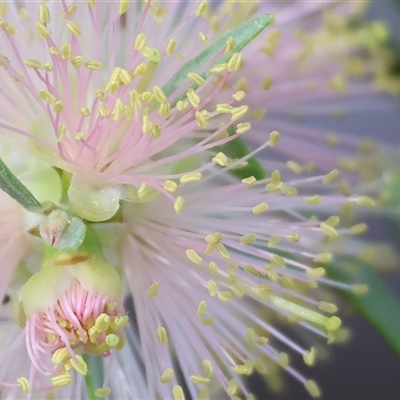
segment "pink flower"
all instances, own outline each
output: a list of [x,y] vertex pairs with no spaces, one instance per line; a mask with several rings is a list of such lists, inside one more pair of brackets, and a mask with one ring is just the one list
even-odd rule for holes
[[[287,165],[273,158],[280,135],[275,129],[262,130],[267,136],[255,151],[244,156],[229,154],[226,145],[251,131],[255,111],[252,85],[241,86],[255,71],[249,71],[246,49],[241,53],[239,33],[263,25],[272,17],[264,16],[223,37],[225,33],[253,14],[253,4],[240,3],[241,12],[229,10],[229,3],[215,8],[203,2],[196,5],[180,2],[74,2],[56,1],[47,3],[3,3],[0,38],[1,88],[0,136],[10,141],[6,151],[25,157],[20,147],[29,149],[25,161],[45,165],[53,177],[42,188],[40,201],[50,200],[56,209],[83,218],[101,239],[107,263],[121,270],[127,306],[132,321],[122,334],[123,323],[108,333],[110,325],[94,334],[93,329],[105,320],[125,317],[115,290],[100,292],[96,273],[86,275],[90,290],[74,272],[74,263],[64,270],[55,262],[40,261],[47,243],[56,245],[67,221],[49,221],[39,214],[27,230],[24,226],[34,213],[25,213],[17,230],[36,259],[36,265],[21,253],[6,265],[10,275],[19,264],[29,264],[30,277],[14,297],[14,315],[24,331],[0,357],[0,385],[7,398],[19,397],[22,390],[35,398],[44,397],[43,388],[62,398],[86,397],[85,379],[92,373],[84,358],[90,355],[104,355],[127,337],[127,345],[108,359],[96,358],[98,364],[107,368],[98,396],[107,396],[109,387],[117,398],[185,398],[185,393],[194,398],[252,396],[242,377],[258,371],[275,387],[280,384],[276,369],[283,368],[303,385],[313,397],[319,395],[318,386],[290,365],[289,350],[308,365],[315,363],[317,337],[333,342],[342,325],[326,285],[355,291],[361,288],[326,279],[323,264],[331,261],[336,238],[353,243],[350,237],[365,231],[364,223],[347,228],[338,215],[341,206],[371,205],[369,197],[345,197],[335,192],[331,184],[338,176],[337,170],[315,176],[307,172],[297,177]],[[262,163],[266,176],[256,178],[249,173],[240,182],[233,174],[242,171],[262,149],[272,156]],[[275,319],[293,322],[308,334],[300,345],[273,325]],[[50,288],[42,303],[33,283],[47,274],[56,274],[56,279],[42,281]],[[27,367],[7,370],[4,366],[15,353],[20,364],[32,363]],[[102,282],[114,282],[115,269],[103,267]],[[26,178],[26,184],[33,192],[40,182],[40,174]],[[191,62],[206,49],[211,52],[207,60]],[[118,341],[113,347],[106,341],[109,334]],[[30,296],[40,305],[30,310]],[[302,4],[300,15],[310,10]],[[213,53],[206,45],[216,43]]]

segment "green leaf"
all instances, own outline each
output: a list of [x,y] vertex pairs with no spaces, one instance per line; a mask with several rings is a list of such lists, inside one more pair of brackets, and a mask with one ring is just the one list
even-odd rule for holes
[[87,252],[91,254],[94,254],[98,256],[102,259],[104,259],[104,255],[102,247],[101,241],[96,232],[90,225],[86,225],[86,234],[84,238],[83,242],[80,248],[80,250]]
[[[204,50],[185,64],[169,81],[163,88],[164,93],[169,96],[177,89],[187,81],[187,74],[191,72],[197,72],[203,68],[213,57],[217,56],[219,52],[225,48],[227,40],[231,37],[235,40],[235,47],[227,54],[223,53],[210,67],[219,64],[228,62],[232,55],[240,51],[259,34],[272,22],[276,14],[267,14],[258,16],[244,22],[220,36],[213,42],[206,46]],[[181,99],[185,96],[185,92],[171,103],[171,108]],[[205,80],[212,74],[208,69],[205,73],[200,74]]]
[[40,208],[40,204],[32,194],[18,179],[7,167],[0,158],[0,188],[16,201],[22,206],[26,209],[31,211]]
[[88,366],[88,372],[85,377],[86,386],[89,400],[96,400],[97,398],[94,393],[97,388],[102,388],[104,383],[104,370],[103,359],[98,356],[83,354],[83,358]]
[[[380,277],[367,265],[358,259],[351,257],[341,257],[337,262],[331,265],[326,268],[329,277],[345,282],[357,284],[366,284],[369,288],[368,293],[361,295],[351,292],[345,292],[344,294],[355,308],[363,317],[391,347],[400,357],[400,302],[392,293],[390,289]],[[352,265],[351,272],[348,272],[348,265]]]

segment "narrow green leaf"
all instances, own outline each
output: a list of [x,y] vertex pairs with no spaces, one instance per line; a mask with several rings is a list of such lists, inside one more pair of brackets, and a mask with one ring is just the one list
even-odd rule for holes
[[[366,284],[369,288],[368,294],[360,295],[350,292],[345,292],[344,294],[355,308],[363,317],[391,347],[400,357],[400,302],[392,293],[390,289],[380,277],[367,265],[355,258],[351,257],[341,257],[335,264],[331,265],[326,268],[329,277],[345,282],[357,284]],[[352,273],[347,272],[349,264],[352,265]]]
[[96,400],[97,398],[95,395],[95,390],[103,387],[104,379],[104,370],[103,359],[98,356],[83,354],[83,358],[88,366],[88,372],[85,377],[86,386],[87,390],[88,398],[90,400]]
[[[199,72],[213,57],[217,56],[219,52],[225,48],[227,40],[231,37],[235,40],[235,47],[227,54],[224,53],[209,67],[229,61],[233,54],[239,52],[271,23],[276,14],[267,14],[255,17],[239,25],[220,36],[213,42],[206,46],[204,50],[185,64],[169,81],[163,88],[164,93],[169,96],[178,88],[187,81],[187,74],[191,72]],[[206,80],[211,75],[210,71],[199,74]],[[172,101],[171,106],[174,106],[184,95]]]
[[7,167],[0,158],[0,188],[20,204],[26,209],[31,211],[40,208],[40,204],[32,194],[18,179]]

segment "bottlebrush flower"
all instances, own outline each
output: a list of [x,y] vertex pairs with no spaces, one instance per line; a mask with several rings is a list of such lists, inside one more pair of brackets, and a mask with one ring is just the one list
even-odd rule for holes
[[[254,112],[245,101],[252,88],[236,88],[229,83],[245,79],[241,67],[248,62],[241,51],[274,17],[265,14],[239,25],[247,16],[201,2],[196,6],[181,2],[116,2],[1,2],[0,45],[2,111],[0,115],[1,137],[8,140],[7,153],[47,166],[53,180],[44,182],[42,204],[47,200],[61,213],[24,212],[19,231],[35,262],[13,248],[17,260],[3,264],[8,273],[28,271],[31,276],[14,297],[16,321],[26,329],[0,357],[0,384],[3,397],[18,398],[24,390],[32,398],[45,398],[47,389],[57,398],[80,398],[105,385],[119,398],[159,398],[252,397],[243,377],[257,370],[274,387],[279,386],[278,369],[283,368],[306,387],[312,396],[319,396],[318,386],[291,366],[287,350],[292,350],[308,365],[315,363],[317,337],[333,342],[341,324],[326,285],[357,291],[361,288],[326,279],[323,264],[331,261],[330,242],[363,232],[363,226],[344,228],[336,214],[344,204],[369,205],[367,197],[344,197],[333,190],[331,183],[337,176],[337,169],[320,176],[296,176],[283,162],[264,161],[265,176],[256,178],[250,174],[251,157],[265,148],[272,155],[280,135],[275,129],[257,150],[246,155],[229,154],[229,144],[251,129],[250,119]],[[97,388],[88,382],[96,375],[82,360],[104,344],[107,333],[100,329],[95,348],[85,340],[100,316],[117,317],[107,301],[116,301],[115,272],[110,266],[101,271],[102,283],[110,279],[111,293],[99,290],[96,270],[83,278],[75,273],[75,263],[39,262],[47,245],[59,245],[69,223],[64,216],[76,214],[100,236],[107,263],[122,269],[127,308],[133,318],[125,331],[127,345],[107,360],[95,358],[96,367],[106,366],[104,381]],[[308,333],[300,345],[290,339],[290,329],[275,327],[285,322]],[[93,296],[103,304],[86,321],[82,304]],[[32,177],[23,182],[33,191],[40,181]],[[5,368],[14,355],[21,368]],[[49,286],[43,301],[36,288]],[[0,223],[5,237],[12,224]],[[69,375],[58,381],[53,372]],[[109,390],[100,390],[94,393],[105,397]],[[117,329],[112,333],[121,339],[123,334]],[[27,229],[24,222],[38,221]],[[234,175],[247,174],[240,182]],[[46,274],[58,274],[52,282]],[[26,349],[20,344],[25,334]],[[251,11],[249,4],[243,4],[244,10]]]

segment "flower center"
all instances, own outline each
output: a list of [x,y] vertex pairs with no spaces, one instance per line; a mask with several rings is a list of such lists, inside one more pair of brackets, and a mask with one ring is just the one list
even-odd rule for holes
[[35,368],[43,373],[52,375],[51,382],[54,387],[67,385],[72,381],[71,368],[83,375],[87,375],[88,369],[87,364],[79,353],[83,353],[108,357],[112,348],[119,350],[124,346],[125,339],[122,328],[128,323],[128,317],[124,312],[122,306],[101,295],[90,293],[83,288],[76,278],[72,283],[70,289],[63,294],[54,305],[43,311],[37,313],[28,318],[26,326],[27,335],[26,340],[28,353]]

